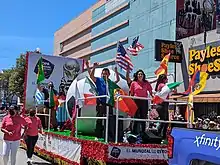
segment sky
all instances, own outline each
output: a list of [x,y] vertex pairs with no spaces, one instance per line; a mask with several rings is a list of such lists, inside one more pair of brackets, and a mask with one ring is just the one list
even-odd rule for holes
[[25,53],[27,51],[34,51],[38,46],[43,54],[52,55],[53,53],[53,48],[54,32],[73,19],[79,15],[98,0],[83,0],[79,1],[75,0],[0,0],[0,65],[0,70],[5,69],[12,67],[16,63],[16,59],[21,53]]

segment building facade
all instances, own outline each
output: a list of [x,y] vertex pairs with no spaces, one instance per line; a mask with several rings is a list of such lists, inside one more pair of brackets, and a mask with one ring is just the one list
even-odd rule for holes
[[[98,62],[104,66],[113,67],[115,64],[117,42],[120,40],[126,49],[132,42],[135,37],[139,36],[139,42],[144,45],[145,48],[139,52],[139,55],[135,57],[131,57],[132,63],[135,65],[134,70],[143,69],[147,76],[151,77],[155,76],[154,72],[159,65],[159,63],[154,61],[155,43],[155,39],[175,40],[176,18],[176,11],[174,10],[176,6],[176,0],[110,0],[106,2],[101,0],[94,5],[71,22],[65,25],[55,33],[54,55],[65,56],[77,58],[89,59],[91,63]],[[174,73],[174,64],[169,64],[169,73]],[[71,29],[80,29],[78,30],[73,30]]]

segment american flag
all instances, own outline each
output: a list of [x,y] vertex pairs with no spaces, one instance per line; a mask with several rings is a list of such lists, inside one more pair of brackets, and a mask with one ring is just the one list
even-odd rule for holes
[[131,72],[133,69],[133,65],[130,58],[127,53],[125,49],[121,43],[119,41],[118,44],[117,51],[116,62],[120,68],[121,67],[124,71],[125,70],[129,69]]
[[130,55],[137,56],[138,54],[138,52],[144,48],[144,46],[138,42],[139,38],[139,36],[135,38],[134,38],[132,43],[133,44],[129,46],[128,49],[128,51],[132,54]]

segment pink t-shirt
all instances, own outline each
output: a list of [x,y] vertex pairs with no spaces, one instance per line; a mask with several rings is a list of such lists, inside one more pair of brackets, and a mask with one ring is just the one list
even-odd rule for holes
[[149,82],[145,82],[133,81],[131,84],[130,89],[130,93],[135,96],[140,97],[148,97],[148,92],[152,92],[152,88]]
[[25,119],[27,123],[27,126],[26,135],[31,136],[37,136],[38,134],[38,129],[41,128],[42,128],[41,119],[40,121],[39,117],[35,116],[36,117],[26,117]]
[[16,141],[21,139],[21,130],[22,126],[26,126],[26,122],[24,118],[18,115],[14,116],[13,116],[8,115],[4,117],[2,123],[2,127],[0,128],[6,129],[8,131],[14,133],[11,136],[6,133],[4,135],[3,139],[5,140],[12,141]]

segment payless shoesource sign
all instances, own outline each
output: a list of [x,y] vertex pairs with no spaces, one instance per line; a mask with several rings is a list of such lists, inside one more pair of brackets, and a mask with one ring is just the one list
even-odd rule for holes
[[199,71],[202,67],[207,69],[205,71],[211,75],[220,75],[220,42],[212,42],[214,43],[209,43],[205,49],[203,45],[201,46],[195,47],[189,50],[189,65],[188,69],[189,71],[189,75],[193,75],[198,68]]

